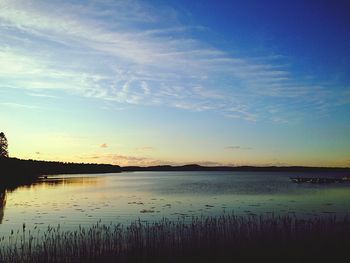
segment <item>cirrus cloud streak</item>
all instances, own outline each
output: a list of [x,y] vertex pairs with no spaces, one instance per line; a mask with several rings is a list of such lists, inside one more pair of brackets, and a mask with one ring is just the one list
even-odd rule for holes
[[[156,9],[146,3],[135,1],[102,1],[99,5],[94,1],[87,1],[86,5],[67,1],[43,1],[1,0],[0,5],[0,33],[2,37],[0,44],[0,81],[8,86],[37,92],[39,90],[59,90],[66,93],[95,98],[119,104],[163,105],[189,111],[213,111],[229,118],[253,121],[267,119],[277,122],[282,122],[293,118],[293,112],[298,116],[301,104],[310,111],[327,110],[336,99],[331,96],[326,87],[319,84],[310,84],[295,75],[279,60],[269,57],[261,59],[235,56],[219,48],[192,37],[192,32],[207,30],[200,26],[184,26],[177,20],[176,11],[170,8],[162,10]],[[284,106],[288,99],[288,109]]]

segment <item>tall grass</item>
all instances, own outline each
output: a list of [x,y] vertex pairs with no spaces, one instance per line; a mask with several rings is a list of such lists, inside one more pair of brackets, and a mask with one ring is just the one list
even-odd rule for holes
[[310,258],[316,260],[341,257],[348,249],[350,245],[350,221],[346,218],[340,220],[333,217],[322,218],[318,217],[306,220],[288,216],[271,216],[269,217],[224,215],[217,217],[194,217],[190,222],[180,219],[173,221],[164,218],[157,222],[143,222],[139,220],[127,225],[115,224],[103,224],[99,222],[88,228],[80,227],[74,231],[64,231],[59,227],[48,227],[46,231],[34,230],[27,230],[24,224],[21,231],[11,233],[9,237],[3,237],[0,242],[0,262],[118,262],[241,262],[254,261],[267,257],[272,261],[301,261]]

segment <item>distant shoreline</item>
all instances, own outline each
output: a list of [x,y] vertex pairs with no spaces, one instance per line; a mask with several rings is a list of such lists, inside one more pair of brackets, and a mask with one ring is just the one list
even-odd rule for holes
[[278,171],[282,172],[342,172],[350,174],[350,167],[346,168],[334,167],[317,167],[295,166],[204,166],[193,164],[178,166],[165,165],[153,166],[129,166],[121,167],[117,165],[105,164],[68,163],[47,161],[25,160],[14,158],[0,158],[0,168],[1,170],[0,181],[8,180],[13,181],[20,179],[36,178],[45,175],[72,174],[78,174],[85,173],[89,174],[102,173],[118,173],[123,172],[152,171],[156,172],[157,171],[245,171],[268,172]]
[[129,166],[121,167],[122,172],[147,171],[255,171],[268,172],[275,171],[298,172],[343,172],[350,172],[350,168],[330,167],[317,167],[295,166],[203,166],[195,164],[189,164],[191,165],[173,166],[169,165],[153,166],[148,166],[144,167],[138,166]]

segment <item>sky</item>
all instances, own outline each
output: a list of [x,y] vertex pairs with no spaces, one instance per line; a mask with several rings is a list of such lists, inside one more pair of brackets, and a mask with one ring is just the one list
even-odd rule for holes
[[204,165],[293,165],[350,167],[350,15],[350,2],[345,0],[275,1],[271,0],[217,1],[139,1],[95,0],[88,1],[0,0],[0,130],[7,135],[10,157],[29,159],[133,165],[183,164],[196,163]]

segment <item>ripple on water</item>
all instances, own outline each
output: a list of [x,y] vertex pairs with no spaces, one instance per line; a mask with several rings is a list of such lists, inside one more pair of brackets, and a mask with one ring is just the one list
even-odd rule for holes
[[[173,174],[170,176],[157,173],[157,178],[164,175],[166,180],[152,180],[152,173],[141,176],[149,180],[151,187],[147,184],[146,189],[140,184],[135,188],[133,175],[129,175],[133,183],[118,191],[110,191],[111,185],[104,189],[105,185],[91,185],[93,191],[82,192],[80,188],[73,188],[80,185],[66,185],[61,192],[53,197],[52,190],[60,190],[60,185],[46,189],[38,189],[34,195],[28,195],[25,188],[8,195],[4,218],[0,227],[5,230],[6,226],[19,225],[26,221],[38,224],[52,224],[63,222],[68,225],[90,224],[99,219],[106,220],[111,220],[123,222],[139,218],[151,218],[173,216],[184,216],[206,214],[219,214],[226,210],[229,214],[231,210],[243,215],[264,214],[305,214],[310,213],[310,215],[331,214],[341,211],[350,211],[343,203],[338,201],[349,197],[348,193],[337,191],[321,198],[321,193],[308,189],[308,193],[303,192],[284,192],[273,195],[264,192],[260,198],[260,192],[240,194],[240,188],[236,191],[230,191],[242,182],[243,177],[238,178],[237,185],[233,175],[226,174],[232,189],[223,193],[219,191],[207,194],[192,188],[184,192],[180,189],[174,194],[165,191],[168,181],[172,189],[176,188],[177,183]],[[227,181],[217,175],[208,174],[203,177],[210,176],[206,190],[211,191],[210,182],[226,185]],[[182,186],[187,179],[202,182],[203,176],[198,174],[194,177],[188,174],[180,179]],[[118,188],[120,176],[114,175],[106,178]],[[255,175],[261,185],[261,174]],[[279,174],[274,174],[269,180],[273,181]],[[315,198],[307,198],[311,192],[315,194]],[[245,173],[244,178],[253,178],[249,174]],[[251,181],[250,185],[257,185],[255,181]],[[123,178],[123,183],[127,182],[128,178]],[[290,184],[294,191],[295,185]],[[19,192],[20,198],[16,197]]]

